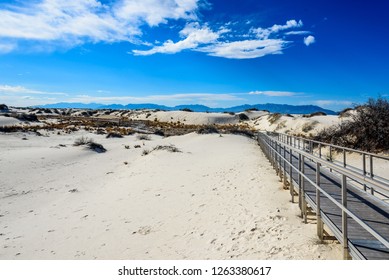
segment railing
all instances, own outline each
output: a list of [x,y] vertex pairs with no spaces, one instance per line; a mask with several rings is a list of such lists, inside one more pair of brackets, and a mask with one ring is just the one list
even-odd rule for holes
[[[338,234],[334,234],[343,246],[343,255],[345,259],[349,259],[351,251],[353,257],[358,258],[362,258],[357,252],[350,250],[354,246],[349,242],[348,225],[348,216],[352,219],[385,247],[389,249],[389,241],[349,209],[347,205],[347,190],[353,186],[347,183],[348,179],[366,186],[371,189],[378,190],[382,193],[389,194],[389,185],[382,181],[368,175],[373,175],[373,166],[372,164],[370,174],[360,173],[347,167],[346,160],[342,166],[326,159],[321,156],[319,147],[318,151],[314,154],[314,145],[328,145],[327,144],[282,134],[272,133],[258,133],[258,141],[262,149],[276,170],[285,187],[289,183],[289,187],[293,203],[295,194],[298,193],[298,201],[302,216],[307,223],[307,197],[305,191],[307,183],[314,187],[316,194],[316,200],[312,203],[316,211],[317,225],[317,233],[320,239],[323,240],[323,232],[324,214],[321,208],[321,195],[329,199],[334,205],[340,209],[342,218],[342,229]],[[321,187],[322,168],[329,168],[341,176],[341,202],[337,201],[333,194],[329,193]],[[304,167],[309,160],[316,168],[315,182],[305,174]],[[371,160],[375,157],[382,157],[372,154],[353,150],[351,151],[361,153],[365,156],[369,156]],[[293,157],[298,157],[298,167],[293,166]],[[331,148],[343,149],[349,151],[352,149],[343,148],[339,146],[329,145]],[[340,231],[332,224],[326,224],[334,231]],[[295,182],[292,175],[295,171],[299,179]],[[330,219],[325,219],[325,223],[331,223]]]
[[[278,133],[273,133],[273,137],[276,137],[278,141],[302,150],[304,150],[309,153],[325,159],[330,162],[336,165],[341,166],[363,176],[363,181],[368,178],[373,181],[389,185],[389,161],[389,157],[381,155],[366,152],[331,144],[295,136]],[[361,182],[361,186],[365,191],[369,191],[373,195],[379,194],[384,199],[389,199],[389,192],[385,189],[380,188],[376,189],[373,185],[369,185]],[[375,167],[379,164],[384,167],[379,170]],[[347,160],[348,156],[348,152],[350,157],[355,157],[351,160]],[[341,156],[340,161],[335,157]],[[322,153],[326,150],[326,154]],[[331,167],[329,170],[332,171]]]

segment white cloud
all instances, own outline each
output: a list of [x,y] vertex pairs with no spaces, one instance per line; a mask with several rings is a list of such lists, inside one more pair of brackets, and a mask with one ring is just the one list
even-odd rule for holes
[[285,35],[307,35],[313,33],[309,31],[288,31],[290,32],[286,32]]
[[[267,28],[243,27],[251,30],[238,30],[240,22],[219,23],[217,27],[204,23],[198,23],[197,11],[202,7],[211,8],[205,0],[111,0],[107,1],[99,0],[36,0],[32,1],[14,1],[18,4],[0,5],[0,54],[8,53],[17,50],[38,52],[43,51],[52,51],[59,48],[69,48],[86,43],[113,42],[130,42],[150,49],[136,49],[128,53],[140,56],[151,55],[158,53],[174,54],[186,50],[205,52],[211,56],[239,59],[256,58],[271,54],[281,54],[283,49],[288,46],[290,42],[282,39],[284,35],[306,35],[308,31],[294,30],[303,26],[302,20],[289,19],[285,24],[275,24]],[[179,33],[180,39],[167,39],[162,44],[157,41],[153,44],[142,41],[143,30],[146,25],[152,28],[165,24],[170,24],[173,19],[179,24],[187,24]],[[307,46],[315,41],[313,36],[308,36],[304,41]],[[253,22],[245,21],[246,25]]]
[[173,41],[169,40],[164,43],[160,46],[156,46],[149,50],[143,51],[139,50],[135,50],[132,52],[136,55],[151,55],[157,53],[166,53],[171,54],[180,52],[187,49],[193,49],[197,48],[200,44],[208,44],[216,41],[219,37],[220,32],[226,32],[224,29],[218,32],[214,32],[206,26],[202,27],[197,23],[189,24],[179,33],[181,37],[185,37],[186,38],[175,43]]
[[67,95],[66,93],[56,92],[50,92],[42,91],[31,89],[21,86],[20,86],[0,85],[0,93],[7,94],[29,94],[48,95]]
[[3,54],[11,52],[15,49],[16,49],[17,45],[13,43],[1,43],[0,41],[0,54]]
[[307,47],[308,46],[312,44],[316,42],[314,41],[316,41],[314,36],[310,35],[309,36],[304,38],[304,43]]
[[263,57],[263,56],[271,54],[281,54],[284,47],[288,42],[284,41],[280,39],[267,39],[265,40],[248,40],[229,42],[222,42],[218,43],[198,49],[198,51],[206,52],[208,55],[212,56],[228,58],[233,59],[246,59]]
[[278,32],[294,28],[298,28],[303,26],[303,23],[300,19],[297,23],[297,21],[293,19],[294,20],[289,20],[283,25],[278,25],[276,24],[271,27],[267,28],[260,28],[262,27],[256,28],[251,28],[250,31],[251,33],[255,34],[257,38],[262,39],[266,39],[270,37],[270,35],[280,33]]
[[339,105],[347,106],[351,106],[354,102],[347,100],[317,100],[313,102],[313,103],[319,106]]
[[0,39],[27,40],[33,40],[41,42],[59,42],[63,45],[71,46],[88,42],[110,42],[125,41],[136,42],[142,33],[141,28],[144,23],[153,26],[165,23],[170,19],[196,19],[195,14],[199,0],[117,0],[104,4],[97,0],[82,0],[74,1],[52,0],[28,1],[24,6],[7,6],[7,9],[0,9]]
[[251,95],[262,95],[274,97],[289,97],[294,96],[298,93],[293,92],[283,91],[252,91],[248,93]]
[[[205,25],[201,27],[199,23],[191,23],[178,33],[183,39],[177,42],[173,42],[172,40],[168,40],[161,45],[155,46],[148,50],[135,50],[131,52],[136,55],[152,55],[158,53],[172,54],[180,52],[184,50],[189,50],[203,52],[211,56],[233,59],[248,59],[257,58],[272,54],[282,54],[282,52],[291,42],[278,38],[282,31],[303,26],[302,21],[290,20],[283,25],[274,25],[266,29],[260,28],[255,29],[251,28],[248,34],[242,34],[231,28],[233,24],[229,23],[225,24],[216,31],[213,31],[209,26]],[[270,38],[271,34],[275,35]]]

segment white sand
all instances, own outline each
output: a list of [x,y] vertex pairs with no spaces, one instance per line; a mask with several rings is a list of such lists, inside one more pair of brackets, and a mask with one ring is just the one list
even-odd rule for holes
[[[341,259],[340,246],[336,244],[317,244],[315,224],[304,225],[298,215],[298,205],[290,203],[289,191],[284,191],[269,163],[254,141],[241,136],[225,135],[205,135],[189,134],[184,136],[164,138],[152,136],[152,141],[138,141],[134,135],[119,139],[106,139],[102,136],[79,132],[71,135],[58,135],[54,132],[48,137],[41,137],[31,134],[0,134],[0,259],[241,259]],[[90,136],[107,148],[108,152],[99,154],[82,147],[71,146],[75,139],[82,135]],[[154,151],[143,157],[142,151],[163,144],[174,144],[183,153],[171,153],[167,151]],[[135,144],[143,145],[140,149],[133,148]],[[125,149],[123,145],[129,145],[131,149]],[[29,140],[21,140],[23,136]]]

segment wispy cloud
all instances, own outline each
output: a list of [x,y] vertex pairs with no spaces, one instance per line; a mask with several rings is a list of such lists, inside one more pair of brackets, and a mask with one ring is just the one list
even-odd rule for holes
[[[190,93],[168,94],[153,94],[142,96],[129,95],[123,96],[115,96],[114,94],[107,96],[99,96],[80,93],[81,94],[74,94],[58,92],[52,92],[33,89],[22,86],[0,85],[0,103],[4,103],[17,106],[27,106],[38,105],[61,102],[76,102],[89,103],[94,102],[106,104],[117,103],[123,104],[134,103],[161,103],[167,105],[177,105],[186,103],[195,104],[195,103],[207,105],[217,105],[220,103],[246,100],[239,93],[222,93],[218,94],[214,93]],[[102,94],[110,91],[101,91],[97,91]]]
[[248,93],[251,95],[262,95],[274,97],[289,97],[298,95],[299,93],[294,92],[282,91],[252,91]]
[[14,43],[1,43],[0,41],[0,54],[10,53],[11,52],[17,48],[17,45]]
[[319,106],[332,106],[337,105],[346,106],[350,106],[354,104],[354,102],[347,100],[317,100],[312,103],[315,104]]
[[250,31],[251,33],[255,34],[257,38],[262,39],[266,39],[270,37],[270,36],[286,30],[295,28],[299,28],[303,26],[303,22],[301,20],[297,21],[293,19],[292,20],[288,20],[284,25],[280,25],[276,24],[268,28],[260,28],[262,27],[255,28],[251,28]]
[[181,37],[184,37],[184,39],[175,43],[173,41],[169,40],[164,43],[160,46],[156,46],[149,50],[141,51],[143,50],[135,50],[132,52],[136,55],[151,55],[157,53],[164,53],[173,54],[188,49],[196,49],[199,45],[204,44],[208,44],[216,41],[222,33],[226,32],[226,29],[223,29],[218,32],[214,32],[207,26],[200,27],[199,23],[190,23],[179,33]]
[[114,103],[116,102],[121,103],[134,103],[165,102],[177,104],[181,104],[182,102],[199,103],[205,104],[209,102],[218,101],[233,101],[244,100],[244,99],[233,94],[224,94],[202,93],[183,93],[181,94],[158,95],[136,96],[106,96],[102,97],[85,95],[80,95],[70,98],[65,101],[70,102],[91,102]]
[[0,85],[0,93],[7,94],[29,94],[48,95],[68,95],[65,93],[57,92],[53,92],[41,91],[28,88],[22,86]]
[[308,46],[316,42],[316,40],[314,36],[310,35],[304,38],[304,43],[307,47]]
[[54,43],[59,42],[63,45],[71,46],[88,42],[115,42],[122,41],[137,42],[138,38],[142,33],[142,25],[156,26],[166,23],[170,19],[176,20],[181,19],[192,20],[196,19],[196,11],[198,7],[198,0],[117,0],[106,2],[95,0],[64,1],[60,0],[41,0],[39,1],[27,1],[22,5],[7,5],[0,9],[0,40],[14,40],[14,42],[34,41],[38,43]]
[[[201,17],[197,16],[198,11],[204,7],[211,9],[205,0],[112,0],[108,1],[98,0],[82,0],[74,1],[52,0],[37,0],[33,1],[15,1],[16,4],[0,5],[0,54],[9,53],[16,50],[43,51],[50,51],[60,48],[66,49],[87,43],[104,43],[129,42],[139,46],[128,53],[140,56],[153,55],[158,53],[173,54],[186,50],[203,52],[208,55],[233,59],[240,59],[257,58],[272,54],[281,54],[292,42],[284,37],[291,35],[307,35],[310,31],[302,31],[303,24],[301,20],[290,19],[283,24],[275,24],[268,27],[258,27],[251,21],[245,21],[243,25],[235,22],[218,23],[218,26],[201,21]],[[144,42],[144,27],[160,28],[166,24],[183,26],[182,30],[177,34],[165,39],[162,43],[154,43]],[[310,35],[304,41],[306,45],[310,45],[316,40]]]
[[[203,52],[211,56],[233,59],[248,59],[257,58],[272,54],[282,54],[282,51],[292,42],[279,38],[283,31],[295,28],[299,28],[303,26],[302,21],[290,20],[283,25],[274,25],[268,28],[250,28],[249,33],[235,35],[237,34],[231,28],[232,23],[227,23],[216,31],[214,31],[207,25],[201,27],[199,23],[192,23],[188,25],[180,31],[180,35],[183,39],[175,43],[171,40],[168,40],[161,45],[154,46],[148,50],[133,50],[134,55],[152,55],[158,53],[172,54],[185,50],[189,50]],[[228,33],[228,37],[223,35]],[[240,38],[248,38],[243,40]]]

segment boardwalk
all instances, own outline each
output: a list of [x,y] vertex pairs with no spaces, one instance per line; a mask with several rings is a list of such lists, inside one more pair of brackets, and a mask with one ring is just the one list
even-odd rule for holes
[[[315,212],[317,217],[318,235],[322,238],[323,232],[322,221],[330,229],[332,233],[344,246],[344,258],[363,259],[389,259],[388,241],[389,237],[389,204],[361,188],[357,184],[355,178],[340,173],[338,168],[331,171],[332,163],[327,164],[320,159],[306,152],[303,148],[299,149],[270,137],[264,134],[260,134],[258,139],[262,148],[273,164],[286,185],[290,185],[290,181],[292,181],[291,195],[298,194],[300,207],[305,221],[307,217],[307,206]],[[361,220],[356,222],[352,214]],[[315,185],[320,187],[324,192],[319,191]],[[345,210],[350,211],[349,216]],[[344,205],[345,209],[339,208]],[[306,176],[301,176],[302,172]],[[318,214],[318,204],[320,210]]]

